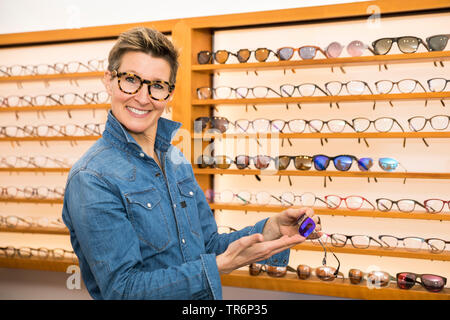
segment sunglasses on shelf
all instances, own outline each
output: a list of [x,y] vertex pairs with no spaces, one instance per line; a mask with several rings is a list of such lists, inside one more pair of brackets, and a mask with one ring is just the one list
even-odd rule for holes
[[276,52],[277,56],[280,61],[291,60],[295,52],[298,52],[300,58],[305,60],[314,59],[317,53],[318,52],[322,52],[323,56],[327,58],[327,56],[325,52],[319,47],[309,45],[311,46],[303,46],[298,48],[288,47],[283,47],[279,48]]
[[401,289],[410,289],[417,283],[424,287],[427,290],[431,292],[439,292],[443,290],[447,282],[446,278],[438,275],[430,274],[418,274],[410,272],[401,272],[396,275],[397,282],[397,286]]
[[234,56],[240,63],[246,63],[250,58],[253,52],[255,59],[259,62],[265,62],[269,58],[270,54],[276,55],[276,53],[271,50],[267,48],[258,48],[255,50],[241,49],[235,53],[230,52],[226,50],[220,50],[213,52],[206,50],[200,51],[197,55],[197,60],[199,64],[205,64],[212,63],[214,60],[220,64],[225,64],[230,56]]
[[194,131],[197,132],[201,132],[206,128],[208,124],[210,124],[210,128],[214,130],[218,130],[221,133],[225,133],[228,129],[230,123],[228,119],[224,117],[218,117],[215,116],[211,117],[199,117],[195,119],[194,124]]
[[249,274],[253,276],[257,276],[263,272],[266,272],[269,276],[279,278],[279,277],[283,277],[286,275],[287,271],[296,272],[296,270],[289,266],[282,267],[280,266],[273,266],[265,264],[253,263],[249,265]]
[[383,271],[372,271],[368,273],[365,273],[358,269],[350,269],[348,273],[348,277],[351,284],[357,284],[361,283],[363,279],[366,279],[368,287],[374,287],[378,288],[380,287],[384,287],[388,286],[391,280],[394,281],[397,279],[393,277],[387,272]]
[[431,52],[432,51],[443,51],[447,45],[450,35],[450,34],[441,34],[437,35],[434,35],[426,38],[426,41]]
[[323,171],[327,169],[331,161],[337,170],[342,171],[348,171],[351,167],[354,161],[358,163],[358,168],[362,171],[368,171],[373,165],[373,158],[361,158],[359,159],[354,156],[350,155],[340,155],[335,157],[331,157],[324,155],[316,155],[312,157],[312,161],[315,169],[319,171]]
[[376,55],[384,55],[388,53],[391,49],[393,44],[397,43],[399,50],[403,53],[412,53],[416,52],[421,44],[425,47],[428,52],[429,49],[425,42],[421,39],[417,37],[413,36],[401,36],[403,37],[387,38],[383,38],[375,40],[372,44],[372,46]]
[[[355,41],[352,41],[346,46],[347,52],[351,57],[358,57],[362,55],[366,49],[370,51],[372,54],[376,54],[374,52],[369,46],[358,40],[353,40]],[[342,52],[345,47],[338,42],[332,42],[326,47],[325,51],[328,57],[332,58],[336,58],[340,56]]]

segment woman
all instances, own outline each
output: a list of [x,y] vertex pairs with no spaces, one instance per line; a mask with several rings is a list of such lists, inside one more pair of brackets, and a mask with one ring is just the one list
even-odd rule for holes
[[220,275],[257,261],[276,266],[286,266],[290,247],[305,240],[298,232],[297,220],[304,213],[312,217],[312,209],[291,209],[230,234],[218,234],[216,224],[203,192],[197,183],[191,165],[186,161],[180,162],[181,152],[169,143],[181,124],[160,117],[174,93],[178,54],[172,43],[162,33],[146,28],[135,28],[120,35],[109,55],[109,65],[104,77],[105,86],[111,97],[111,107],[103,135],[79,160],[71,169],[67,182],[62,217],[70,231],[72,246],[78,257],[83,278],[89,292],[94,299],[222,299]]

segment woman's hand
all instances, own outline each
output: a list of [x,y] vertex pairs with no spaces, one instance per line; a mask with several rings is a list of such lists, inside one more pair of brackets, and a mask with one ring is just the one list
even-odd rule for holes
[[297,223],[298,219],[304,214],[313,219],[316,224],[315,232],[311,234],[308,238],[317,237],[321,236],[321,229],[320,218],[314,215],[313,209],[304,207],[302,208],[290,208],[282,212],[277,214],[269,219],[266,223],[263,232],[264,240],[270,240],[277,239],[285,235],[292,236],[298,234],[298,229],[299,227]]
[[220,273],[228,273],[236,269],[249,264],[269,258],[273,255],[305,241],[307,239],[299,234],[297,221],[304,213],[315,221],[316,225],[315,231],[319,236],[321,231],[320,221],[311,208],[300,208],[298,209],[290,208],[268,219],[264,227],[262,234],[255,234],[238,239],[230,244],[225,252],[216,257],[218,268]]
[[304,241],[305,237],[300,236],[297,231],[297,234],[290,236],[285,235],[276,240],[266,241],[265,240],[262,234],[255,234],[243,237],[231,243],[225,251],[225,252],[216,257],[217,266],[220,273],[228,273],[238,268],[258,261],[267,259],[273,255],[289,248]]

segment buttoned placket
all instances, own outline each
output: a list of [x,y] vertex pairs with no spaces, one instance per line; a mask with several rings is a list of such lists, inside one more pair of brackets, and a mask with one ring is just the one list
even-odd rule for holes
[[[167,152],[161,151],[155,148],[155,154],[160,160],[161,165],[160,169],[164,177],[164,181],[168,192],[173,211],[175,221],[179,240],[181,242],[180,246],[184,261],[186,262],[190,260],[190,255],[186,247],[187,243],[185,238],[183,234],[184,233],[182,228],[180,225],[177,212],[177,205],[173,198],[169,182],[168,181],[167,176],[165,171],[167,163],[166,162],[166,156]],[[152,159],[155,163],[156,165],[156,160]]]

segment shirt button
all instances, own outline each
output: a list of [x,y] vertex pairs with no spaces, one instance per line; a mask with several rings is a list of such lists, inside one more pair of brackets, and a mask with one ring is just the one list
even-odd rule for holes
[[185,245],[185,241],[186,242],[184,238],[182,240],[183,245],[184,243]]
[[140,153],[140,157],[142,157],[142,158],[146,155],[144,153]]
[[191,192],[190,190],[189,195],[191,195],[192,197],[193,193],[192,190]]
[[175,205],[174,203],[173,208],[176,208],[176,204]]
[[151,208],[151,203],[147,203],[147,207],[150,208]]

